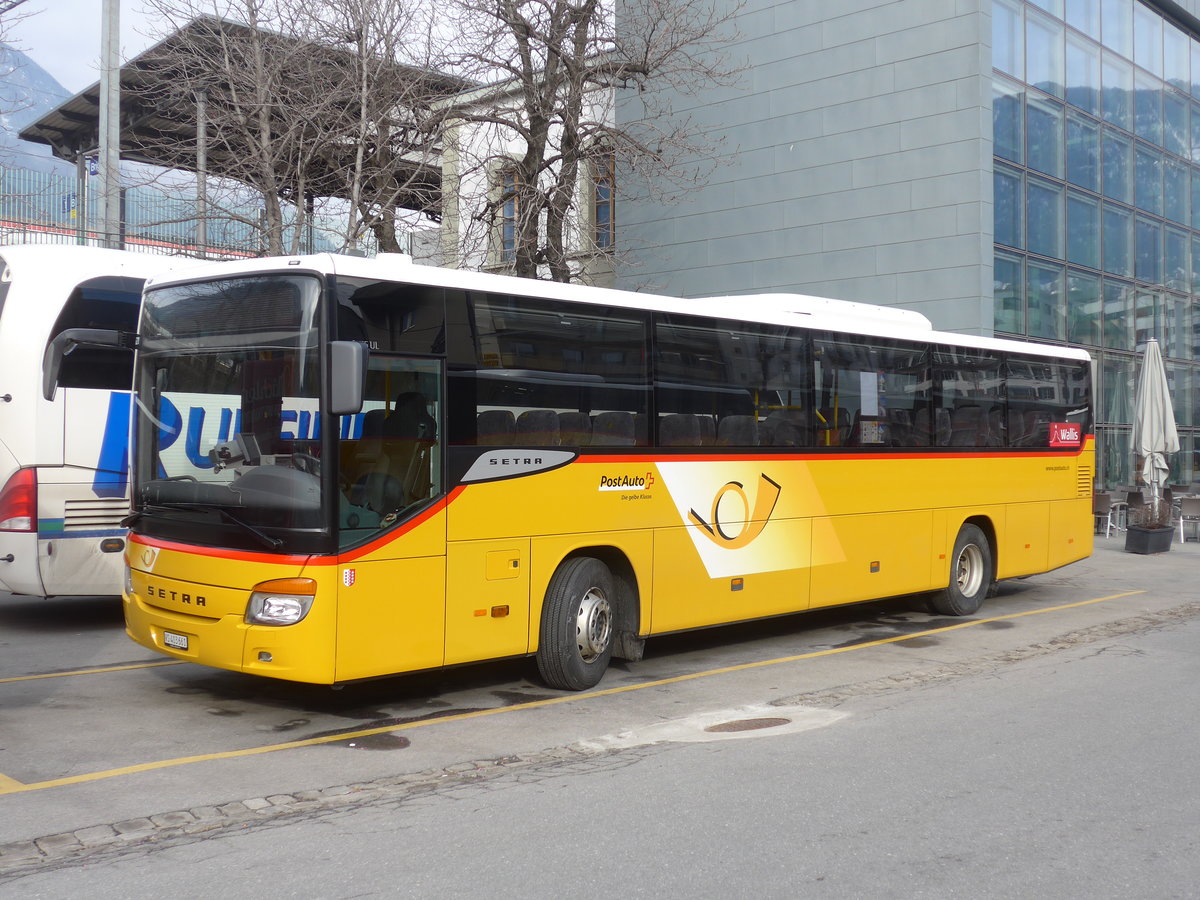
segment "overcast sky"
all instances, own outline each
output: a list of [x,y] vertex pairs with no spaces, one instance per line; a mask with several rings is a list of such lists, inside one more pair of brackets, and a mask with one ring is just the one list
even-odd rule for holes
[[[27,0],[19,10],[29,14],[14,27],[9,36],[15,46],[26,53],[73,95],[99,80],[100,37],[103,0]],[[144,12],[141,0],[120,0],[121,59],[122,63],[156,41],[150,34],[153,25]]]

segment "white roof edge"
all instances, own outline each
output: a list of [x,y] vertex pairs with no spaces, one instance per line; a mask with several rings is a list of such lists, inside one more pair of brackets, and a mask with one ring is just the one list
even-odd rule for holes
[[841,331],[877,337],[895,337],[988,350],[1020,352],[1053,358],[1091,360],[1090,354],[1084,349],[933,330],[930,319],[913,310],[797,294],[775,293],[692,298],[634,292],[416,264],[399,254],[388,254],[376,259],[330,254],[270,258],[202,263],[197,267],[179,268],[148,280],[147,288],[214,275],[226,277],[264,270],[325,273],[356,277],[390,278],[407,283],[480,291],[515,293],[532,297],[706,316],[742,322],[747,321]]
[[80,275],[84,277],[130,273],[135,277],[145,278],[149,275],[158,275],[199,263],[197,259],[73,244],[26,243],[0,245],[0,255],[19,275],[26,266],[54,264],[53,274],[57,276]]
[[752,296],[757,304],[776,308],[780,311],[800,315],[828,315],[853,319],[861,317],[868,320],[884,320],[911,328],[933,331],[932,322],[920,312],[899,307],[893,307],[793,293],[766,293],[750,295],[738,295],[698,298],[694,302],[709,300],[719,303],[731,302],[736,303]]

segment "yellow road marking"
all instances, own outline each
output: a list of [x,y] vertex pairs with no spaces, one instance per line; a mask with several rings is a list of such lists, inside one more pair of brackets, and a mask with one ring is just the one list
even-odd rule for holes
[[201,762],[238,758],[361,738],[383,733],[400,731],[573,702],[578,702],[703,678],[854,651],[995,622],[1071,609],[1144,593],[1143,589],[1093,599],[981,619],[975,619],[941,627],[839,647],[712,669],[651,681],[577,694],[572,694],[506,706],[420,720],[400,725],[389,725],[252,748],[187,756],[133,765],[28,784],[22,784],[0,774],[0,795],[46,789]]
[[166,666],[181,665],[185,660],[166,660],[142,663],[74,670],[60,672],[0,678],[0,684],[22,682],[35,680],[105,673]]

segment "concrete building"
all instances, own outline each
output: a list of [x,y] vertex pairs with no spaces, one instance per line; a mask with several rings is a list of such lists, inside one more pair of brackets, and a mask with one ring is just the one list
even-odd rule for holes
[[[518,218],[524,213],[515,165],[527,145],[511,123],[525,124],[519,84],[511,81],[468,91],[435,105],[462,111],[446,123],[440,151],[442,219],[436,242],[428,231],[415,242],[415,255],[419,262],[507,274],[512,273]],[[612,254],[608,252],[613,236],[611,211],[614,191],[610,153],[582,160],[563,234],[571,276],[582,283],[611,287],[614,279]],[[600,132],[613,117],[613,91],[595,88],[585,95],[582,120]],[[555,124],[549,135],[548,163],[537,188],[551,190],[562,164],[555,158],[562,128]],[[540,275],[550,277],[544,265]]]
[[1137,354],[1147,338],[1157,336],[1167,357],[1183,451],[1176,458],[1173,481],[1200,479],[1196,450],[1200,424],[1200,0],[840,0],[836,3],[747,0],[738,18],[740,37],[730,50],[747,67],[739,86],[708,91],[686,111],[726,140],[726,160],[688,202],[671,208],[633,200],[619,203],[617,240],[624,249],[617,284],[689,297],[785,290],[911,308],[928,315],[940,329],[1084,346],[1095,355],[1100,480],[1108,486],[1130,481],[1129,427]]

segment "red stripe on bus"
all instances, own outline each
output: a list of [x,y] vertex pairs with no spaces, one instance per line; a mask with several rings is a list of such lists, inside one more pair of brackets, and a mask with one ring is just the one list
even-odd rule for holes
[[129,544],[183,552],[199,556],[253,562],[308,564],[312,557],[307,555],[275,555],[255,552],[210,548],[201,545],[180,543],[131,533],[129,537]]
[[144,535],[130,535],[129,543],[188,553],[192,555],[217,559],[278,564],[293,564],[301,566],[334,566],[342,562],[355,560],[402,537],[443,510],[464,490],[465,486],[460,485],[452,490],[449,494],[394,531],[390,531],[375,540],[344,555],[278,555],[256,552],[214,548],[165,540]]
[[400,538],[444,509],[465,490],[466,485],[458,485],[447,495],[430,507],[395,531],[390,531],[368,543],[336,558],[322,558],[314,560],[313,564],[320,565],[334,564],[356,560]]
[[1085,448],[1081,446],[1070,451],[1046,450],[1016,452],[1005,448],[973,448],[969,450],[934,452],[855,452],[851,451],[831,453],[765,453],[759,452],[744,454],[684,453],[669,456],[633,455],[581,455],[575,462],[587,464],[630,464],[651,465],[681,461],[694,462],[750,462],[756,460],[815,462],[826,461],[851,460],[861,461],[872,460],[902,461],[907,460],[943,460],[949,458],[977,458],[981,459],[1004,458],[1016,460],[1034,458],[1069,458],[1081,456]]

